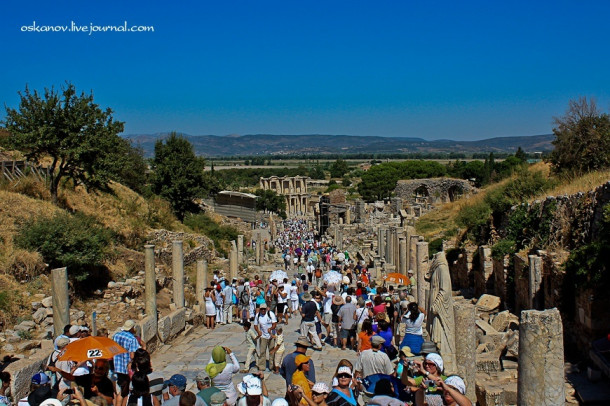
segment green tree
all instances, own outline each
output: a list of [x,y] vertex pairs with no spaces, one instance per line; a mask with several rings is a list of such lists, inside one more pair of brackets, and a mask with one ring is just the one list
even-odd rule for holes
[[317,165],[312,168],[308,171],[308,176],[313,179],[321,180],[325,179],[325,175],[326,176],[324,171],[318,163]]
[[112,179],[130,188],[138,193],[142,194],[147,183],[147,179],[148,165],[144,157],[144,150],[139,146],[133,146],[129,140],[121,138],[114,153],[107,155],[105,163]]
[[272,212],[277,214],[284,218],[286,217],[286,204],[284,196],[279,195],[273,190],[269,190],[257,189],[254,194],[259,197],[256,202],[256,209],[262,211]]
[[25,92],[19,92],[20,100],[18,109],[6,108],[6,117],[3,123],[10,134],[7,140],[7,147],[21,151],[29,161],[40,164],[43,158],[51,158],[49,188],[53,202],[57,203],[58,190],[61,180],[67,178],[71,179],[77,184],[82,184],[89,190],[106,188],[113,174],[110,168],[111,157],[117,154],[124,145],[118,134],[123,131],[124,122],[114,121],[111,109],[102,110],[93,100],[93,94],[77,93],[73,84],[67,83],[59,93],[53,88],[44,90],[44,95],[35,91],[31,92],[26,85]]
[[343,177],[343,175],[349,171],[349,168],[347,162],[342,159],[339,158],[330,166],[329,171],[330,169],[330,174],[332,178],[339,178]]
[[520,146],[519,145],[518,149],[515,154],[515,158],[516,158],[523,162],[527,162],[527,156],[526,154]]
[[556,127],[552,130],[556,138],[553,142],[554,148],[549,158],[555,172],[569,171],[578,173],[582,173],[610,167],[610,116],[599,111],[594,99],[587,100],[585,96],[575,100],[571,100],[564,116],[554,119]]
[[204,196],[205,186],[204,170],[205,162],[203,158],[195,156],[192,144],[187,139],[172,132],[166,140],[158,140],[155,144],[155,155],[153,161],[152,187],[154,192],[169,201],[176,216],[182,221],[186,212],[192,212],[198,210],[193,199]]

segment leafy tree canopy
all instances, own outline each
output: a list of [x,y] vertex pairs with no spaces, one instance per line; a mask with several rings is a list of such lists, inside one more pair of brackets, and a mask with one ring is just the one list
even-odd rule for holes
[[198,209],[193,199],[203,196],[205,191],[205,181],[204,170],[205,162],[203,158],[195,156],[192,144],[187,140],[174,132],[164,141],[159,139],[155,145],[155,154],[153,162],[152,188],[154,192],[169,201],[177,217],[182,221],[186,212],[193,212]]
[[340,158],[339,158],[332,164],[331,164],[329,168],[331,177],[334,178],[339,178],[343,177],[343,175],[349,171],[349,168],[347,162]]
[[286,209],[286,202],[284,197],[278,194],[273,190],[268,190],[258,189],[254,192],[258,198],[256,202],[256,206],[257,210],[271,212],[276,213],[285,219],[286,215],[285,211]]
[[555,147],[550,156],[550,161],[555,172],[571,172],[582,173],[610,167],[610,116],[599,111],[594,99],[589,99],[582,97],[577,100],[571,100],[564,116],[554,119],[556,127],[552,130],[557,138],[553,141]]
[[59,93],[53,88],[47,89],[41,94],[36,90],[32,92],[27,86],[24,92],[19,92],[20,100],[18,109],[6,107],[6,119],[2,122],[11,135],[6,140],[7,147],[21,151],[29,160],[39,164],[43,158],[51,157],[50,174],[50,191],[53,201],[57,203],[58,188],[61,180],[65,178],[71,179],[77,184],[83,184],[88,190],[106,188],[109,181],[113,176],[114,158],[126,146],[118,134],[123,131],[124,122],[114,121],[111,109],[102,110],[93,100],[93,94],[78,94],[73,84],[67,83]]

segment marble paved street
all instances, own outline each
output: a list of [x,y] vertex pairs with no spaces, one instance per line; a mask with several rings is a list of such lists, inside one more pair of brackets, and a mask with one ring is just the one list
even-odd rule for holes
[[[204,369],[210,359],[212,349],[218,344],[230,348],[236,355],[242,369],[243,368],[247,352],[243,327],[236,323],[228,325],[219,325],[213,330],[209,330],[203,325],[196,328],[187,335],[178,337],[169,345],[163,345],[153,353],[152,360],[154,370],[162,373],[166,379],[177,372],[187,376],[189,390],[193,389],[195,385],[194,380],[198,372]],[[332,376],[338,363],[343,357],[355,363],[357,356],[355,352],[348,349],[344,351],[333,347],[327,344],[322,351],[308,350],[307,355],[311,356],[314,362],[316,373],[316,380],[325,382],[330,385]],[[276,375],[271,372],[265,372],[265,381],[272,400],[285,395],[285,381],[280,375]],[[293,352],[295,348],[293,344],[299,335],[298,330],[300,321],[300,317],[290,319],[289,325],[284,326],[285,345],[286,349],[285,355]],[[234,375],[234,383],[240,382],[244,374],[240,373]]]

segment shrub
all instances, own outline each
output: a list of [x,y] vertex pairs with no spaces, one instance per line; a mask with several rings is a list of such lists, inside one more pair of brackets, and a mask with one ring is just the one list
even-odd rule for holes
[[184,220],[184,224],[194,230],[195,232],[203,234],[209,237],[215,244],[216,249],[221,253],[222,241],[227,241],[236,240],[239,233],[234,227],[221,225],[217,223],[206,214],[204,213],[197,214],[187,214]]
[[442,238],[438,238],[429,242],[429,255],[432,256],[441,251],[442,249],[443,240]]
[[508,239],[502,239],[492,246],[491,253],[492,258],[497,260],[501,260],[507,255],[512,254],[516,252],[516,245],[514,240]]
[[95,267],[101,265],[112,239],[112,235],[110,231],[99,226],[93,218],[80,214],[71,215],[66,213],[61,213],[49,218],[39,218],[24,225],[15,238],[16,245],[21,248],[40,252],[46,262],[53,268],[66,266],[70,277],[80,281],[87,279],[90,270]]

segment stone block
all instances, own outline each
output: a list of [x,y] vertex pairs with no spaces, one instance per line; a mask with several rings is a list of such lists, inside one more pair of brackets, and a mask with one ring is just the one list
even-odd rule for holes
[[506,405],[505,400],[504,393],[503,389],[492,385],[486,382],[484,383],[477,382],[476,386],[476,390],[477,404],[481,406],[502,406]]
[[478,301],[476,305],[478,310],[487,312],[491,312],[498,309],[501,303],[501,299],[497,296],[486,294],[482,294]]
[[41,345],[40,341],[27,341],[17,345],[17,350],[20,352],[24,353],[27,351],[35,348],[39,348]]
[[485,334],[486,335],[496,334],[499,332],[493,328],[490,324],[482,320],[476,320],[475,323]]
[[20,399],[24,397],[28,394],[32,376],[36,373],[44,369],[44,366],[50,354],[50,352],[37,351],[32,357],[26,359],[22,359],[8,365],[5,371],[10,373],[12,377],[10,389],[14,399]]
[[35,311],[42,307],[42,303],[38,301],[36,301],[31,303],[32,309],[34,311]]
[[46,309],[41,307],[42,308],[38,308],[32,317],[35,323],[40,324],[47,316]]
[[168,315],[171,321],[170,333],[170,337],[173,337],[177,335],[185,328],[186,322],[186,310],[184,307],[173,312]]
[[165,342],[169,339],[170,335],[171,327],[171,321],[169,317],[170,316],[165,316],[158,320],[158,327],[157,329],[160,341],[164,343]]
[[52,307],[52,297],[50,296],[46,297],[41,301],[41,302],[44,307],[48,308]]
[[500,359],[498,353],[493,352],[491,353],[484,353],[477,356],[476,362],[476,366],[477,372],[482,372],[490,374],[496,372],[500,372],[502,368],[501,367]]
[[152,340],[156,336],[157,332],[157,322],[156,317],[152,316],[148,316],[143,319],[137,323],[136,328],[137,332],[139,333],[141,337],[144,342],[148,342]]

